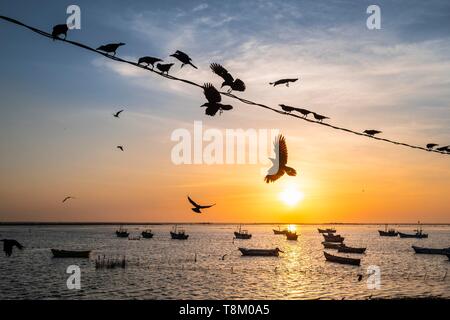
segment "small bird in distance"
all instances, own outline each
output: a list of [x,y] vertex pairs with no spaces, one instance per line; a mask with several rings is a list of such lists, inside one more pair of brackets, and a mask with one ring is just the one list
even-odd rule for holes
[[115,148],[117,148],[123,152],[124,151],[124,147],[120,145]]
[[282,79],[272,82],[269,83],[269,84],[274,86],[274,87],[278,85],[284,84],[287,86],[285,87],[289,87],[289,83],[291,83],[292,81],[292,83],[297,81],[299,79],[297,78],[292,78],[290,79]]
[[114,57],[115,56],[117,49],[121,46],[125,45],[126,44],[121,42],[119,43],[114,43],[103,45],[102,45],[95,50],[106,52],[107,54],[112,53]]
[[317,122],[321,122],[326,119],[328,119],[330,118],[316,113],[314,112],[312,112],[315,119],[319,121]]
[[430,143],[426,145],[426,148],[430,150],[434,148],[435,147],[439,146],[439,144],[434,143]]
[[67,37],[68,28],[67,24],[58,24],[53,27],[52,34],[53,40],[58,39],[60,39],[60,35],[64,35],[64,39],[68,38]]
[[121,110],[117,111],[117,112],[113,114],[114,117],[119,118],[119,115],[125,110]]
[[202,213],[201,210],[202,209],[206,209],[211,207],[215,205],[216,204],[208,205],[200,205],[195,202],[188,196],[187,197],[189,201],[194,207],[195,208],[191,208],[191,210],[197,213]]
[[72,196],[68,196],[66,197],[62,200],[62,204],[63,203],[71,199],[75,199],[76,198]]
[[378,134],[382,133],[382,131],[369,129],[370,130],[366,130],[362,133],[364,133],[368,135],[373,137],[374,136]]

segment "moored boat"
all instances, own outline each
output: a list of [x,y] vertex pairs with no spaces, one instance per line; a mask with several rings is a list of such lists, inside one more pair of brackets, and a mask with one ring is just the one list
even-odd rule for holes
[[153,237],[153,232],[152,234],[151,230],[145,230],[143,231],[142,231],[141,235],[143,236],[141,237],[148,239]]
[[287,232],[286,235],[286,239],[288,240],[292,240],[296,241],[298,238],[298,234],[295,232]]
[[278,229],[279,230],[273,229],[274,234],[277,235],[284,235],[288,232],[290,232],[286,229],[281,230],[279,226]]
[[242,248],[238,248],[240,252],[241,252],[243,256],[279,256],[279,252],[284,252],[278,248],[278,247],[274,249],[252,249]]
[[383,230],[378,230],[380,236],[395,237],[399,234],[398,233],[395,229],[389,229],[388,231],[388,224],[387,226],[386,224],[384,232]]
[[359,266],[360,264],[361,259],[350,258],[346,257],[332,255],[324,251],[324,255],[327,261],[343,264],[346,264]]
[[422,233],[422,231],[416,231],[416,233],[414,234],[410,234],[399,232],[398,233],[401,239],[402,238],[416,238],[420,239],[424,238],[428,238],[428,234]]
[[51,251],[53,255],[53,257],[58,258],[89,258],[89,256],[91,251],[90,250],[84,251],[64,250],[55,249],[51,249]]
[[122,225],[117,231],[116,229],[116,233],[115,231],[117,237],[122,238],[128,238],[129,234],[129,232],[125,229],[122,228]]
[[324,238],[325,242],[337,242],[341,243],[343,242],[345,238],[339,235],[327,234],[322,234]]
[[356,253],[361,254],[365,253],[366,249],[366,248],[349,247],[347,246],[342,244],[338,249],[338,252],[347,253]]
[[326,233],[328,234],[332,234],[336,232],[336,230],[332,228],[322,229],[318,228],[318,232],[322,234]]
[[176,225],[170,233],[172,239],[183,240],[187,240],[189,236],[190,235],[187,235],[183,229],[177,229],[177,227]]
[[253,236],[250,234],[249,234],[247,230],[242,230],[241,227],[240,225],[238,231],[235,231],[234,234],[235,238],[238,239],[249,239]]
[[323,242],[322,243],[324,247],[324,248],[331,249],[338,249],[345,244],[341,243],[338,243],[326,242],[325,241]]
[[442,255],[446,255],[450,254],[450,247],[448,248],[441,248],[443,249],[437,248],[428,248],[424,247],[412,246],[412,247],[417,254],[431,254]]

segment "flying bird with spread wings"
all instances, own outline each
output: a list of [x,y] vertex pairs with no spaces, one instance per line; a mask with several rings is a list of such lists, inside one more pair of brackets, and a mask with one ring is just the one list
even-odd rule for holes
[[72,196],[69,196],[65,197],[62,201],[62,203],[66,202],[66,201],[71,199],[75,199],[76,198]]
[[115,116],[113,117],[119,118],[119,115],[125,110],[121,110],[119,111],[112,115]]
[[289,88],[289,83],[291,82],[295,82],[299,79],[297,78],[293,78],[291,79],[282,79],[272,82],[269,83],[269,84],[274,86],[274,87],[278,85],[285,84],[287,88],[288,86]]
[[205,83],[203,89],[204,87],[204,94],[208,102],[200,106],[202,107],[206,107],[205,114],[211,116],[215,116],[218,111],[220,111],[219,115],[220,114],[225,110],[231,110],[234,108],[230,105],[225,105],[220,103],[221,101],[221,96],[218,90],[210,83]]
[[211,70],[216,74],[220,76],[224,81],[221,86],[221,88],[225,86],[229,86],[230,87],[228,91],[229,94],[232,90],[236,91],[245,91],[246,87],[243,81],[239,79],[234,79],[232,75],[222,66],[221,65],[216,63],[212,63],[210,66]]
[[120,145],[115,148],[117,148],[123,152],[124,151],[124,147]]
[[180,68],[182,68],[184,65],[188,64],[190,65],[196,69],[199,69],[192,63],[192,59],[185,53],[179,50],[178,50],[173,54],[169,56],[171,56],[179,60],[182,64]]
[[215,205],[216,204],[208,205],[200,205],[195,202],[188,196],[189,197],[187,197],[189,201],[194,207],[195,208],[191,208],[191,210],[197,213],[202,213],[201,210],[202,209],[206,209],[211,207]]
[[276,159],[268,158],[272,161],[273,165],[269,170],[268,173],[264,179],[266,183],[274,182],[284,175],[285,173],[290,176],[296,176],[297,173],[295,169],[287,166],[288,152],[286,143],[284,135],[279,134],[274,143],[274,150],[276,155]]
[[11,239],[2,239],[0,242],[3,242],[3,251],[4,251],[6,256],[8,257],[12,255],[13,248],[14,246],[21,250],[24,248],[18,241]]

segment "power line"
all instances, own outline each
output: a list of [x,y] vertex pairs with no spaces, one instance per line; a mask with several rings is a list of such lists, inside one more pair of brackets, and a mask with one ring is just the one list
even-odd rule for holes
[[[447,155],[450,155],[450,153],[427,148],[422,146],[414,145],[384,138],[372,136],[346,128],[326,123],[316,121],[294,114],[285,112],[281,110],[273,108],[269,106],[239,97],[231,93],[225,92],[219,92],[223,95],[237,100],[245,104],[251,105],[267,109],[280,114],[293,117],[305,121],[319,125],[325,126],[333,129],[342,131],[360,136],[390,143],[415,149]],[[56,39],[49,33],[44,31],[27,25],[17,20],[4,16],[0,16],[0,18],[11,23],[24,27],[38,34],[51,39],[61,41],[101,55],[109,59],[119,62],[128,64],[154,73],[165,78],[186,83],[203,89],[203,86],[190,80],[179,78],[168,74],[164,74],[158,71],[131,61],[115,56],[110,55],[106,53],[100,52],[91,47],[81,43],[57,37]]]

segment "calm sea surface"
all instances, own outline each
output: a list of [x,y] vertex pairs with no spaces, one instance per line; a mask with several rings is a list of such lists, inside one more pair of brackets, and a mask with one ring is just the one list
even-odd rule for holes
[[[450,226],[425,226],[424,231],[430,234],[428,239],[407,239],[379,237],[376,226],[362,225],[336,225],[338,233],[344,236],[346,245],[367,247],[367,253],[363,255],[350,254],[346,256],[362,257],[361,267],[334,264],[324,260],[322,243],[323,238],[317,231],[317,226],[296,226],[300,234],[298,241],[287,241],[284,236],[273,235],[272,229],[278,227],[270,225],[253,225],[245,226],[253,236],[251,240],[233,240],[233,232],[237,227],[229,225],[188,225],[183,227],[189,235],[188,241],[170,240],[170,225],[150,226],[155,235],[153,239],[144,239],[137,241],[115,238],[115,226],[0,226],[0,238],[13,238],[25,245],[25,251],[15,249],[12,257],[6,258],[1,252],[0,259],[0,299],[343,299],[393,298],[408,297],[441,297],[450,298],[450,275],[446,275],[450,265],[446,256],[414,254],[411,245],[435,247],[450,247]],[[53,259],[49,248],[93,250],[91,259]],[[95,269],[94,259],[99,255],[110,257],[126,256],[128,266],[124,269]],[[278,258],[268,257],[241,257],[238,247],[279,248],[284,251]],[[78,265],[81,269],[81,290],[68,290],[66,283],[68,276],[66,270],[69,265]],[[367,288],[367,269],[371,264],[381,267],[381,288],[376,290]],[[132,235],[137,235],[148,227],[131,225],[128,229]],[[414,226],[391,226],[405,232],[412,232]],[[358,281],[358,274],[364,274],[362,281]]]

